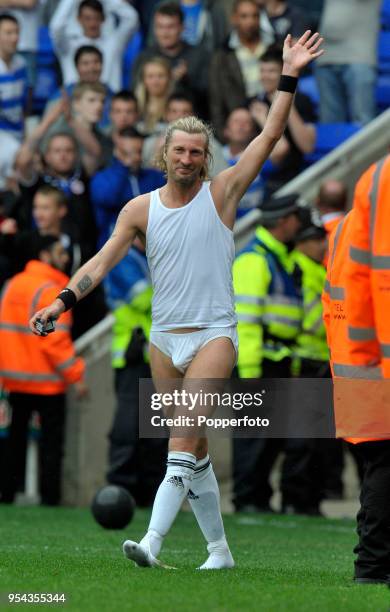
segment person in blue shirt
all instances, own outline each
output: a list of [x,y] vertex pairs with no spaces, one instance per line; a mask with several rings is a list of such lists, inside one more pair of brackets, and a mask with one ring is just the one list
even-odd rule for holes
[[12,137],[17,141],[21,142],[24,135],[24,113],[27,97],[27,72],[25,62],[21,56],[17,54],[17,48],[19,37],[19,25],[17,19],[11,15],[1,13],[0,18],[0,141],[3,132]]
[[118,215],[123,205],[128,201],[139,195],[162,187],[165,181],[163,173],[155,169],[142,167],[143,136],[134,128],[124,128],[115,139],[114,158],[111,165],[95,174],[91,181],[90,191],[98,232],[98,249],[102,246],[111,234]]
[[222,45],[229,31],[228,24],[224,10],[224,0],[180,0],[180,6],[184,16],[184,24],[183,39],[189,44],[194,46],[201,45],[209,51],[212,51]]

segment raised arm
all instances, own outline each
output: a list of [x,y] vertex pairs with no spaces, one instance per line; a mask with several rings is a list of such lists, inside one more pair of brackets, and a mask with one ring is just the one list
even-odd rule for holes
[[60,0],[50,22],[49,27],[51,37],[53,41],[53,44],[57,53],[67,53],[69,49],[69,39],[68,34],[69,26],[73,26],[76,20],[76,3],[72,0]]
[[116,18],[118,23],[112,35],[118,48],[124,47],[132,36],[136,31],[139,24],[138,16],[136,10],[125,0],[106,0],[105,7],[106,12],[112,12]]
[[312,61],[324,53],[319,48],[323,40],[317,32],[312,36],[309,30],[293,45],[291,35],[287,36],[284,44],[283,55],[283,67],[281,85],[273,103],[261,134],[252,141],[242,155],[236,165],[226,170],[212,180],[212,193],[217,206],[224,220],[230,225],[235,217],[235,212],[239,202],[248,188],[260,171],[262,166],[278,141],[282,136],[287,123],[294,96],[296,81],[302,69]]
[[[81,267],[68,283],[66,301],[70,300],[70,307],[90,293],[103,279],[108,272],[125,256],[132,244],[137,232],[145,233],[147,222],[149,197],[144,195],[137,198],[126,204],[120,213],[112,235],[99,252]],[[29,322],[30,329],[37,335],[47,335],[37,330],[36,323],[39,318],[44,326],[49,319],[56,319],[66,310],[64,301],[57,297],[49,307],[37,311]]]

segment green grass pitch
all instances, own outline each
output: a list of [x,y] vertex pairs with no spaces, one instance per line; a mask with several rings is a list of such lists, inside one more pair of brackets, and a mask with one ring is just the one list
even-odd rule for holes
[[238,515],[225,517],[226,529],[237,568],[216,572],[197,572],[194,568],[205,560],[206,552],[202,537],[191,513],[181,513],[166,541],[161,557],[165,562],[177,566],[179,570],[141,569],[122,557],[121,544],[125,538],[140,539],[147,524],[149,512],[137,511],[133,523],[121,531],[107,531],[95,524],[88,510],[83,509],[0,506],[0,609],[6,609],[6,593],[66,593],[67,604],[37,605],[19,604],[11,607],[22,609],[26,607],[119,612],[130,610],[140,611],[205,612],[211,611],[302,612],[364,611],[387,612],[390,608],[390,590],[383,585],[355,586],[351,580],[353,559],[352,549],[356,539],[353,521],[297,517]]

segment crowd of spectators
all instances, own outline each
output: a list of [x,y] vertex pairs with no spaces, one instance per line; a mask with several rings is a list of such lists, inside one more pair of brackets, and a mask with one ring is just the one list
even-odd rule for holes
[[[325,53],[315,70],[320,94],[319,115],[323,122],[353,121],[364,124],[376,115],[374,92],[377,37],[381,0],[348,2],[291,0],[141,0],[0,0],[0,284],[22,268],[29,257],[28,244],[22,237],[28,232],[48,233],[36,216],[36,194],[57,203],[59,226],[49,231],[60,235],[70,255],[68,269],[71,273],[107,239],[120,208],[129,198],[162,185],[164,180],[157,161],[168,122],[193,113],[210,122],[214,129],[212,175],[235,163],[253,136],[262,130],[277,87],[282,65],[281,43],[289,31],[295,38],[307,28],[319,28],[327,40]],[[305,168],[305,156],[315,149],[317,113],[315,100],[298,91],[286,132],[242,201],[237,216],[245,214]],[[38,85],[40,39],[46,31],[57,66],[54,83],[40,113],[33,107]],[[46,185],[62,192],[64,199],[41,191]],[[94,312],[104,314],[102,295]],[[79,332],[85,329],[92,321],[80,321]]]

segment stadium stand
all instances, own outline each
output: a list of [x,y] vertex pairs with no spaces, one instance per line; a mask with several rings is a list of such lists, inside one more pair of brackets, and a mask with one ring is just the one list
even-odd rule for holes
[[305,159],[308,165],[316,162],[339,146],[341,144],[356,133],[360,129],[360,125],[351,123],[323,124],[318,123],[316,126],[317,139],[315,148],[313,152],[305,156]]

